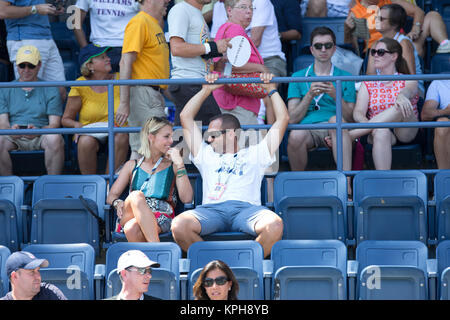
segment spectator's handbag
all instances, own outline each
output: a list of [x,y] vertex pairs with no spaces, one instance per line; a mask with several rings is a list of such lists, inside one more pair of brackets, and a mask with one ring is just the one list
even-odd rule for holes
[[[260,84],[254,83],[235,83],[233,84],[227,84],[224,86],[224,90],[229,93],[233,95],[252,97],[256,98],[261,99],[267,96],[268,92]],[[252,72],[250,73],[232,73],[231,78],[260,78],[260,72]],[[253,42],[249,38],[249,42],[254,52],[258,52],[256,47]],[[258,54],[260,60],[260,64],[264,64],[264,61],[260,55]],[[223,33],[224,37],[226,30],[229,28],[227,27]]]
[[[232,84],[228,84],[224,86],[224,90],[231,94],[235,95],[251,97],[261,99],[267,96],[268,92],[260,84],[254,83],[236,83]],[[260,78],[260,72],[254,72],[252,73],[232,73],[231,78]]]

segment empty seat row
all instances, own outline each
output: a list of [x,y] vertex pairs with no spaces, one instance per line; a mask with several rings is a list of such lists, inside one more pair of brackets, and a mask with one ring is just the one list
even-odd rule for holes
[[[106,264],[94,264],[94,249],[88,244],[31,245],[23,249],[49,261],[49,267],[41,269],[42,281],[52,283],[59,287],[69,299],[82,300],[102,299],[118,294],[121,289],[121,283],[116,270],[118,258],[127,250],[136,249],[143,251],[151,260],[159,262],[161,266],[153,270],[148,294],[167,300],[194,300],[192,288],[204,266],[212,260],[222,260],[230,266],[239,284],[238,299],[243,300],[311,300],[431,300],[438,299],[447,300],[449,296],[448,282],[450,277],[450,241],[445,241],[436,246],[436,259],[429,259],[428,248],[420,241],[364,241],[357,249],[356,259],[352,260],[347,259],[347,247],[339,240],[280,240],[274,245],[270,259],[263,259],[263,248],[255,241],[243,241],[219,241],[197,242],[190,247],[186,258],[181,258],[181,250],[174,242],[160,243],[117,243],[107,249]],[[0,271],[2,282],[0,282],[0,295],[10,290],[4,269],[5,261],[10,253],[6,247],[0,246]]]
[[[426,175],[418,170],[398,171],[360,171],[353,177],[351,189],[353,196],[348,196],[348,178],[340,171],[281,172],[276,175],[273,184],[273,202],[267,202],[267,184],[265,179],[261,191],[262,203],[273,209],[284,221],[283,239],[335,239],[354,246],[366,240],[415,240],[431,245],[450,238],[449,216],[450,212],[450,170],[439,171],[434,178],[434,198],[429,197],[429,188]],[[126,241],[124,235],[113,232],[115,221],[115,214],[106,203],[106,179],[96,175],[39,176],[34,183],[31,205],[23,204],[23,181],[18,177],[0,177],[0,245],[5,245],[13,252],[27,244],[78,243],[89,243],[98,255],[102,245],[106,247],[117,241]],[[212,234],[205,240],[244,240],[253,238],[242,232]],[[202,192],[200,175],[193,173],[194,202],[190,207],[201,204]],[[162,241],[173,241],[171,233],[161,235]]]

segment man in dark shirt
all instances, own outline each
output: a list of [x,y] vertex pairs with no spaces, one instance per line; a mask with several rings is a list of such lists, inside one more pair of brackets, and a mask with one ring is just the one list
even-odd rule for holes
[[11,283],[12,290],[3,297],[0,300],[67,300],[63,293],[55,286],[47,283],[41,282],[41,276],[39,271],[41,267],[48,267],[49,263],[46,259],[38,259],[30,253],[25,251],[18,251],[9,256],[6,262],[6,271]]

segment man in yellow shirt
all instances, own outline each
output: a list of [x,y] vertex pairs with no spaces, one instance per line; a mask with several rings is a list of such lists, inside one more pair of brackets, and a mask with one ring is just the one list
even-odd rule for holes
[[[141,11],[130,20],[125,30],[120,69],[120,80],[135,79],[166,79],[170,78],[169,55],[169,48],[159,22],[166,13],[169,0],[138,0],[141,5]],[[120,127],[128,120],[129,127],[141,127],[149,117],[157,116],[166,117],[164,110],[165,106],[164,99],[161,92],[166,89],[167,85],[153,86],[121,86],[120,95],[120,104],[116,114],[116,122]],[[130,133],[130,146],[132,151],[131,160],[139,157],[138,151],[140,146],[139,133]]]

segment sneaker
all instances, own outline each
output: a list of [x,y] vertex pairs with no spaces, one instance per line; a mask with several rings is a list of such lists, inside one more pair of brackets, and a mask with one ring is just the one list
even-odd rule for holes
[[442,45],[438,45],[440,46],[438,47],[436,53],[440,54],[441,53],[450,53],[450,41],[448,41],[444,44]]

